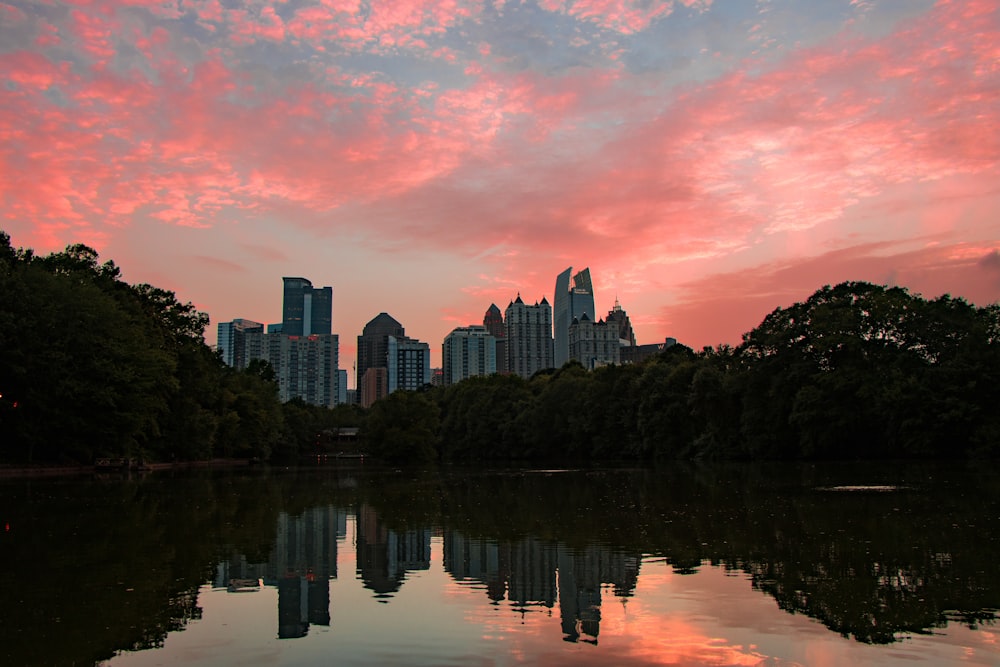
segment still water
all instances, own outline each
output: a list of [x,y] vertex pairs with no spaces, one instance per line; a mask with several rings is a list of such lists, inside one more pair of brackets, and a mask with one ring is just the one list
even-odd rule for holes
[[991,466],[679,466],[664,470],[384,470],[368,466],[154,473],[132,478],[0,480],[0,665],[517,665],[999,665],[1000,647],[996,615],[1000,602],[1000,474]]

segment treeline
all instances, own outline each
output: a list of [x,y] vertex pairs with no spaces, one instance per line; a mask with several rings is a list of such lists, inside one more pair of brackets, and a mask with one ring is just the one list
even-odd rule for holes
[[227,367],[203,339],[209,317],[189,303],[181,304],[172,292],[146,284],[128,285],[113,262],[100,263],[96,251],[84,245],[74,245],[45,257],[11,246],[10,236],[0,230],[0,463],[90,463],[100,457],[124,457],[154,461],[186,461],[219,458],[293,459],[311,447],[328,429],[359,423],[358,411],[345,407],[333,411],[296,401],[281,404],[271,368],[264,363],[239,372]]
[[1000,306],[977,307],[948,295],[929,301],[898,287],[888,288],[861,282],[850,282],[818,290],[807,301],[774,311],[736,347],[706,348],[699,352],[678,344],[642,364],[605,367],[589,372],[575,362],[525,380],[516,376],[481,377],[422,393],[396,393],[372,406],[364,432],[369,452],[398,461],[555,460],[807,459],[982,458],[1000,455]]
[[395,392],[366,411],[352,405],[328,409],[295,401],[280,403],[272,368],[261,362],[241,372],[230,368],[203,342],[208,317],[163,288],[125,283],[113,261],[100,263],[95,250],[79,244],[44,257],[11,246],[9,236],[0,230],[0,463],[89,463],[99,457],[141,458],[150,462],[242,458],[285,461],[329,448],[323,437],[342,426],[360,426],[365,453],[393,462],[549,460],[553,461],[711,459],[984,458],[1000,455],[1000,305],[977,307],[948,295],[928,301],[905,290],[855,282],[820,289],[805,302],[775,310],[737,346],[692,350],[679,344],[640,364],[603,367],[591,372],[575,363],[525,379],[511,375],[478,378],[422,392]]

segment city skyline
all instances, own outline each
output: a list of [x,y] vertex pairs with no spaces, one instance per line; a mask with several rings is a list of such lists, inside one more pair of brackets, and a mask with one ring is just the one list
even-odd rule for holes
[[205,340],[214,345],[217,324],[242,318],[267,324],[281,320],[281,276],[303,276],[334,289],[332,331],[341,337],[341,368],[352,369],[363,324],[380,312],[391,313],[414,339],[430,343],[432,366],[441,367],[441,341],[455,328],[478,324],[491,302],[502,308],[516,297],[554,302],[553,279],[569,265],[591,268],[598,316],[621,301],[641,345],[673,338],[692,347],[735,343],[775,308],[803,300],[822,285],[854,280],[900,285],[931,299],[945,292],[983,306],[1000,298],[1000,13],[989,0],[769,0],[760,2],[539,0],[520,3],[458,1],[445,10],[430,0],[380,4],[164,2],[110,0],[82,3],[5,0],[0,8],[0,224],[15,245],[47,254],[79,241],[115,261],[127,281],[167,288],[212,317]]

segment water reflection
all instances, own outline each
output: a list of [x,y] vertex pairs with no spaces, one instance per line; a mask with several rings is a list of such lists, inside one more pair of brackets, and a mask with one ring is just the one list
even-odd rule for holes
[[558,601],[563,639],[570,642],[584,641],[596,644],[600,631],[602,595],[601,591],[605,584],[613,586],[614,597],[625,598],[632,596],[637,580],[641,554],[626,554],[604,545],[591,545],[578,549],[572,549],[563,544],[542,542],[535,539],[526,539],[513,542],[500,542],[469,537],[458,531],[446,530],[443,535],[443,567],[455,581],[464,584],[480,582],[488,599],[496,604],[508,598],[518,613],[527,613],[533,605],[552,609]]
[[357,511],[357,573],[366,588],[372,590],[381,601],[386,602],[398,591],[408,572],[430,569],[430,531],[427,527],[399,531],[389,528],[370,504],[363,503]]
[[[5,604],[0,606],[0,661],[4,664],[95,664],[123,651],[172,650],[165,640],[200,623],[251,624],[246,620],[201,619],[208,599],[232,598],[236,615],[258,613],[271,631],[243,642],[279,640],[283,646],[311,647],[310,640],[333,641],[358,662],[443,663],[484,650],[465,634],[524,642],[525,661],[578,662],[584,654],[551,654],[554,645],[585,648],[621,662],[663,662],[640,649],[710,662],[752,664],[769,656],[798,656],[819,641],[813,630],[797,625],[764,651],[761,640],[801,613],[826,627],[827,637],[873,647],[881,661],[913,651],[875,647],[926,634],[937,652],[952,650],[938,635],[966,627],[988,644],[1000,599],[1000,485],[991,471],[935,468],[680,468],[668,471],[468,472],[403,473],[365,468],[158,476],[109,482],[21,480],[0,483],[0,578]],[[729,603],[736,585],[750,596]],[[710,637],[730,637],[730,642],[711,648]],[[420,601],[401,599],[411,586]],[[717,581],[708,571],[736,575]],[[387,613],[367,610],[366,599]]]
[[217,565],[213,584],[232,592],[249,592],[256,589],[257,582],[263,581],[265,585],[276,587],[278,592],[278,638],[293,638],[306,636],[310,625],[330,626],[329,606],[330,598],[329,581],[337,577],[337,542],[346,535],[347,510],[330,506],[306,509],[300,516],[294,517],[284,512],[278,514],[273,546],[267,560],[252,563],[245,554],[234,554]]

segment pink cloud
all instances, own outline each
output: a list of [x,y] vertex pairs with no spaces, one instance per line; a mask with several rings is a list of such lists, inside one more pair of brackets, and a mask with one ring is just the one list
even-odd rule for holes
[[988,244],[929,245],[915,250],[901,251],[892,243],[867,244],[830,252],[821,255],[779,260],[769,264],[736,272],[712,274],[682,285],[682,295],[678,303],[663,308],[653,325],[694,348],[721,343],[738,344],[742,335],[758,325],[777,306],[786,307],[805,300],[815,291],[825,285],[851,280],[902,286],[930,300],[944,294],[963,297],[980,306],[1000,300],[1000,262],[997,258],[1000,247],[999,240]]
[[711,6],[713,0],[678,0],[678,2],[645,2],[641,0],[541,0],[540,5],[548,11],[566,14],[580,20],[594,23],[604,28],[627,34],[640,32],[647,29],[653,21],[667,17],[672,13],[675,4],[680,4],[688,8],[706,10]]
[[[148,26],[120,10],[132,3],[77,5],[68,21],[31,33],[64,38],[57,52],[13,51],[0,56],[0,154],[0,190],[7,224],[31,225],[25,244],[48,247],[100,238],[151,220],[201,229],[231,220],[276,219],[322,238],[348,232],[359,246],[402,255],[439,248],[477,261],[484,276],[518,276],[515,282],[476,277],[449,316],[481,318],[482,298],[504,305],[520,289],[532,300],[551,293],[554,274],[569,264],[591,263],[633,292],[691,281],[684,267],[738,259],[744,267],[767,245],[803,257],[851,245],[922,235],[974,254],[962,262],[940,258],[925,271],[958,293],[990,297],[973,283],[996,284],[988,242],[998,233],[984,208],[954,203],[955,184],[1000,180],[1000,21],[991,2],[941,3],[928,13],[875,40],[848,31],[774,62],[748,61],[719,78],[668,88],[661,73],[635,73],[614,60],[539,71],[496,60],[497,47],[476,35],[466,51],[441,42],[446,31],[484,20],[481,3],[409,2],[375,7],[367,16],[354,1],[227,10],[212,0],[183,5],[190,19],[218,28],[218,36],[193,38],[173,22],[177,9],[145,4],[158,20]],[[741,334],[781,298],[803,298],[820,284],[889,270],[882,258],[817,261],[817,273],[794,272],[759,256],[763,274],[796,275],[806,293],[783,292],[763,278],[745,280],[760,287],[725,305],[738,327],[687,301],[645,321],[655,340],[679,327],[690,339],[711,343],[710,323]],[[610,1],[550,3],[548,10],[623,33],[645,29],[681,5]],[[383,71],[356,72],[319,49],[360,57],[407,51],[421,62],[448,63],[449,77],[415,83]],[[312,47],[317,55],[280,70],[255,62],[240,45],[265,42],[268,49]],[[905,192],[906,206],[892,205],[891,192]],[[918,276],[909,258],[899,275]],[[684,6],[704,10],[710,3],[685,0]],[[985,185],[967,196],[984,198]]]

